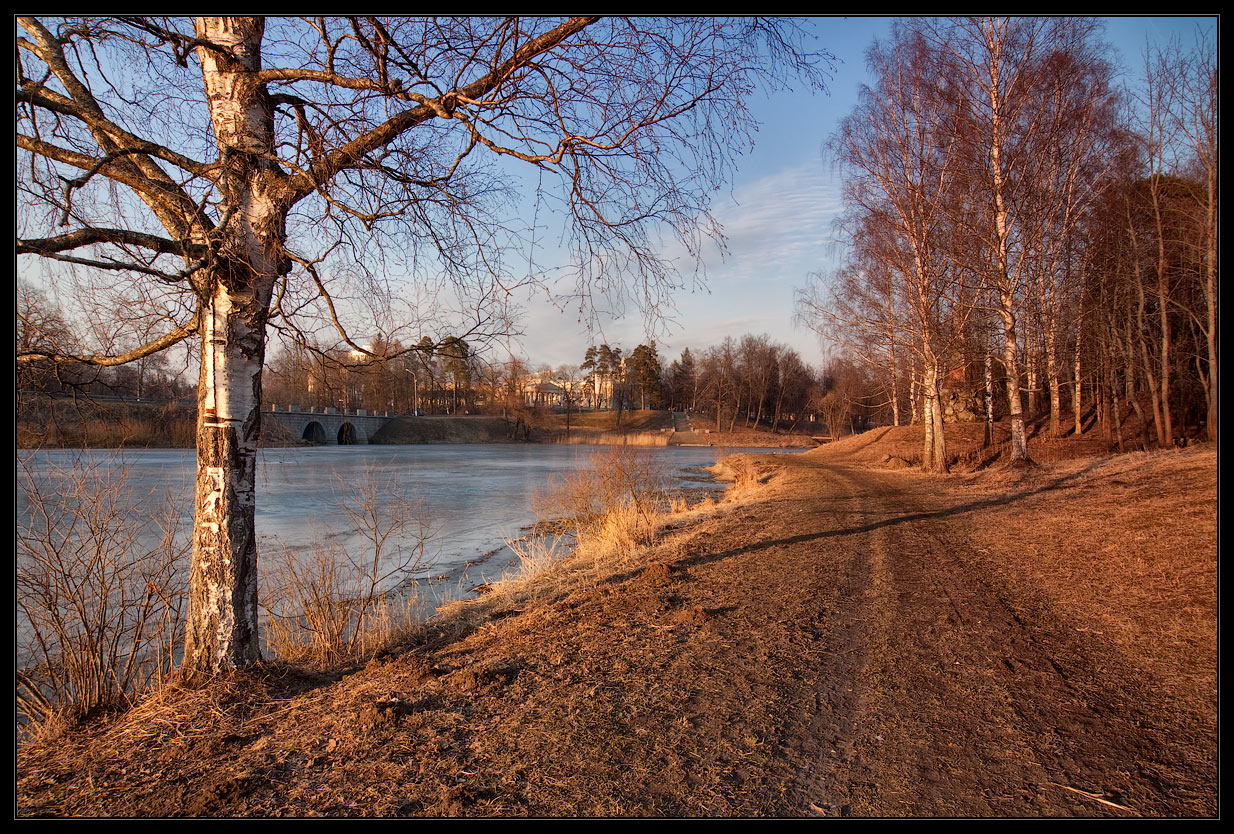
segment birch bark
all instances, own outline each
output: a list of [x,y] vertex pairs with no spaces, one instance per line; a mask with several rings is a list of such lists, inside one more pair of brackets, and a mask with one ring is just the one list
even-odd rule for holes
[[259,660],[257,614],[257,554],[255,524],[255,474],[266,322],[274,283],[288,268],[280,259],[288,202],[282,172],[268,160],[273,157],[273,118],[263,86],[252,79],[261,68],[262,20],[247,18],[198,18],[194,24],[198,36],[219,46],[197,48],[214,132],[224,166],[221,182],[224,201],[238,208],[219,248],[220,262],[198,281],[204,296],[200,316],[202,362],[198,397],[197,458],[193,559],[190,577],[191,610],[183,668],[186,676],[206,675]]

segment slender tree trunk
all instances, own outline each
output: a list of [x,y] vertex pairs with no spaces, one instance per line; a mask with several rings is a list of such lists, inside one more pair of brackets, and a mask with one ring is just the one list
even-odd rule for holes
[[214,130],[223,161],[220,183],[228,205],[238,207],[224,231],[218,262],[196,280],[204,301],[199,312],[202,344],[197,426],[197,463],[193,557],[190,575],[190,610],[183,667],[186,676],[206,675],[259,660],[255,515],[255,473],[267,315],[274,283],[287,267],[281,256],[288,205],[282,200],[283,173],[268,160],[273,156],[273,119],[264,90],[250,79],[259,70],[263,22],[252,18],[198,18],[197,34],[226,49],[198,49]]
[[1169,394],[1170,382],[1170,355],[1171,338],[1168,313],[1169,296],[1168,279],[1168,259],[1166,253],[1165,233],[1157,186],[1155,182],[1152,190],[1154,214],[1157,234],[1157,288],[1160,331],[1160,402],[1161,420],[1158,424],[1158,442],[1163,448],[1173,445],[1173,433]]
[[1034,349],[1033,342],[1034,329],[1029,325],[1029,318],[1026,314],[1018,323],[1023,326],[1022,336],[1025,349],[1023,353],[1024,360],[1022,369],[1026,377],[1027,397],[1027,414],[1028,418],[1034,418],[1039,414],[1038,401],[1038,383],[1037,362],[1038,352]]
[[1122,428],[1122,409],[1115,380],[1111,380],[1108,386],[1108,394],[1111,401],[1111,412],[1108,419],[1113,431],[1117,448],[1120,453],[1125,452]]
[[890,346],[890,400],[892,408],[893,418],[893,425],[897,427],[900,425],[900,419],[898,399],[898,372],[897,359],[894,340],[892,340]]
[[920,402],[921,398],[920,393],[920,386],[917,380],[917,375],[914,373],[910,375],[910,392],[911,424],[915,425],[921,418]]
[[984,444],[986,448],[990,447],[993,441],[994,415],[994,406],[993,399],[994,395],[992,357],[988,350],[985,355],[985,394],[986,414],[984,440]]
[[[1162,413],[1159,398],[1159,389],[1156,383],[1152,362],[1149,354],[1148,341],[1144,334],[1144,323],[1145,301],[1142,284],[1137,280],[1138,301],[1137,314],[1137,321],[1139,325],[1135,332],[1140,349],[1140,356],[1147,384],[1153,415],[1153,423],[1157,436],[1158,445],[1164,447],[1165,443],[1163,429]],[[1144,428],[1147,435],[1147,424]]]
[[1016,462],[1027,462],[1029,458],[1028,454],[1025,421],[1023,413],[1019,379],[1020,373],[1017,351],[1016,322],[1012,311],[1010,293],[1004,291],[1000,311],[1004,328],[1004,353],[1003,358],[1006,376],[1011,434],[1011,461]]
[[[1124,377],[1126,397],[1139,422],[1141,435],[1141,450],[1147,449],[1149,442],[1149,431],[1147,419],[1140,403],[1135,381],[1135,370],[1136,364],[1135,347],[1132,343],[1130,313],[1128,313],[1128,334],[1125,340],[1119,340],[1119,345],[1123,356],[1125,372]],[[1152,385],[1151,374],[1151,368],[1145,363],[1145,371],[1149,376],[1149,388],[1150,398],[1155,398],[1156,392]],[[1143,342],[1141,338],[1141,347]]]
[[1205,294],[1206,306],[1206,337],[1208,360],[1208,384],[1205,388],[1207,399],[1206,433],[1209,440],[1217,441],[1219,426],[1218,395],[1218,360],[1216,320],[1217,314],[1217,281],[1218,235],[1215,193],[1215,167],[1210,172],[1207,203],[1208,217]]
[[1117,439],[1119,450],[1122,451],[1120,409],[1112,358],[1107,353],[1104,363],[1104,374],[1105,380],[1101,390],[1100,407],[1104,414],[1102,422],[1107,448],[1111,445],[1112,441]]
[[[995,276],[1000,305],[999,311],[1004,331],[1004,365],[1006,374],[1011,436],[1011,459],[1013,463],[1025,463],[1029,461],[1026,433],[1020,387],[1020,367],[1017,354],[1017,338],[1008,225],[1008,209],[1005,203],[1005,185],[1002,167],[1002,129],[998,97],[999,85],[995,71],[990,88],[992,121],[992,140],[990,146],[990,162],[994,198],[995,268],[997,272]],[[997,70],[997,62],[991,66]]]
[[1047,381],[1049,391],[1050,407],[1050,435],[1056,438],[1061,435],[1061,404],[1060,375],[1054,329],[1051,327],[1046,335]]
[[927,343],[925,360],[925,377],[923,384],[925,395],[925,426],[922,465],[927,472],[947,472],[945,437],[943,427],[939,389],[938,361]]
[[1074,435],[1079,438],[1083,433],[1082,410],[1081,341],[1081,331],[1080,322],[1077,320],[1076,339],[1076,345],[1074,358],[1073,375],[1074,384],[1073,393]]
[[[1134,268],[1137,301],[1135,337],[1140,347],[1140,356],[1143,364],[1154,417],[1154,427],[1157,434],[1158,445],[1165,446],[1164,427],[1159,400],[1159,393],[1148,350],[1148,341],[1146,336],[1144,280],[1140,263],[1137,234],[1128,209],[1128,230],[1132,246],[1132,261]],[[1135,408],[1139,414],[1138,400]]]

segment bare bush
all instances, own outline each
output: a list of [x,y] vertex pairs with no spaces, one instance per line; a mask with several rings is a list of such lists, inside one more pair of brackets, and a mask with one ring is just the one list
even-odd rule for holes
[[[663,472],[658,461],[643,448],[632,446],[610,446],[594,453],[589,465],[550,481],[547,488],[535,496],[534,506],[543,524],[551,530],[505,543],[518,558],[517,566],[492,587],[496,596],[509,598],[534,597],[553,590],[559,583],[548,580],[553,569],[569,557],[574,560],[569,576],[581,571],[596,577],[625,563],[639,547],[653,541],[658,513],[669,508],[673,498],[665,493]],[[568,582],[566,574],[557,578]]]
[[190,545],[179,509],[169,495],[136,489],[122,457],[72,456],[66,459],[22,457],[18,459],[19,481],[16,532],[17,672],[16,713],[26,732],[37,733],[61,718],[72,720],[98,709],[125,705],[160,680],[175,664],[185,635],[182,609],[187,585],[186,570]]
[[272,567],[266,572],[263,605],[267,618],[265,628],[267,649],[280,656],[328,664],[369,652],[410,632],[418,623],[419,601],[415,580],[433,566],[426,547],[431,537],[430,520],[422,503],[407,494],[393,478],[383,478],[371,470],[354,482],[339,483],[334,500],[348,521],[348,534],[364,543],[331,550],[318,543],[307,554],[278,542],[266,556]]

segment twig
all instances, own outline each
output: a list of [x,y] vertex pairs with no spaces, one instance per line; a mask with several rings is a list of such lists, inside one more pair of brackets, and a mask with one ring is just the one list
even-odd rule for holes
[[1107,806],[1133,813],[1133,809],[1113,802],[1105,799],[1099,794],[1093,793],[1058,783],[1050,783],[1050,784],[1089,798]]

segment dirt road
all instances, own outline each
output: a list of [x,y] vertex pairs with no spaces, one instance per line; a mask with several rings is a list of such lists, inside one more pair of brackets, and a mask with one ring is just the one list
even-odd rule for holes
[[[1078,613],[1052,605],[1048,590],[1030,586],[1013,561],[974,546],[973,526],[998,523],[998,513],[1060,484],[965,501],[954,494],[930,494],[929,482],[833,466],[804,477],[822,487],[811,501],[817,530],[780,538],[772,528],[763,547],[779,549],[773,561],[784,571],[801,570],[801,580],[784,584],[823,591],[810,628],[818,632],[818,660],[788,715],[785,736],[799,765],[813,755],[818,765],[800,769],[782,813],[843,810],[862,815],[1020,816],[1130,813],[1199,815],[1215,813],[1215,726],[1163,691]],[[811,603],[799,600],[804,622]]]
[[[1181,459],[1187,468],[1138,476],[1103,461],[981,483],[844,467],[812,453],[759,464],[772,480],[715,517],[680,520],[634,569],[332,680],[248,676],[220,695],[188,694],[169,717],[154,710],[19,761],[19,804],[23,813],[638,816],[1204,816],[1217,814],[1215,457]],[[1135,551],[1143,529],[1122,516],[1104,531],[1075,521],[1109,516],[1111,503],[1150,517],[1156,541],[1194,542],[1190,555],[1163,566]],[[1185,501],[1162,484],[1191,483]],[[1180,577],[1172,589],[1156,576]]]

